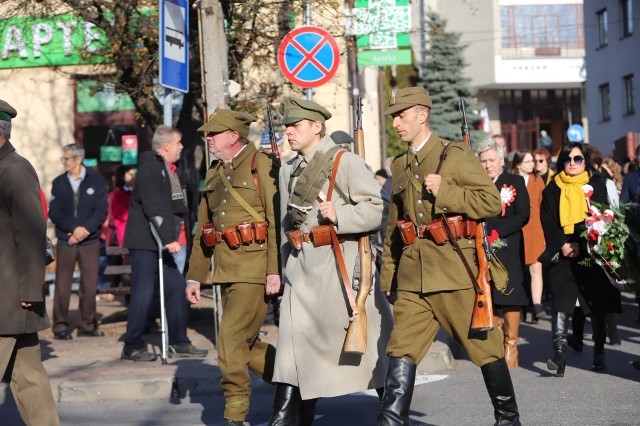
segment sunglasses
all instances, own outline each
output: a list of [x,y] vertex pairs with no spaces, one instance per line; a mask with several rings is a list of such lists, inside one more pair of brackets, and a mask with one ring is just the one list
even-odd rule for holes
[[563,163],[565,167],[566,166],[570,165],[572,161],[577,165],[581,165],[583,163],[584,159],[584,157],[580,155],[577,155],[573,157],[569,156]]
[[534,161],[537,161],[535,162],[542,164],[540,163],[544,163],[547,161],[543,159],[539,159]]

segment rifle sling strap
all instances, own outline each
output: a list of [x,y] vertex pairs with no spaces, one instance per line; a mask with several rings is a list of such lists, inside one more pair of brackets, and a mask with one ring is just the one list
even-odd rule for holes
[[[483,292],[464,255],[450,227],[445,214],[442,214],[443,225],[450,243],[460,258],[467,272],[471,279],[476,294],[481,295],[483,294]],[[443,148],[435,174],[439,174],[442,166],[452,145],[451,141]]]
[[[350,282],[341,248],[334,225],[332,223],[330,232],[336,261],[338,265],[340,276],[342,282],[347,296],[351,311],[350,318],[358,314],[354,296],[350,284]],[[338,169],[338,165],[341,157],[345,151],[339,151],[334,160],[330,181],[327,193],[327,201],[330,201],[332,196]]]
[[219,167],[218,172],[223,183],[225,187],[237,202],[258,222],[266,220],[258,214],[256,210],[251,207],[247,201],[243,199],[240,195],[233,187],[224,174],[223,167]]
[[448,223],[446,215],[442,214],[442,219],[444,226],[446,232],[450,243],[460,258],[466,270],[470,277],[476,293],[477,294],[482,296],[483,292],[465,257]]

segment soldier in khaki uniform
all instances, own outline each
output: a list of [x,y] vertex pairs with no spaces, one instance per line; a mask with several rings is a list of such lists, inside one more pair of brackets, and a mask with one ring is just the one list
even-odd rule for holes
[[247,141],[249,126],[255,119],[249,114],[219,108],[199,130],[205,132],[210,152],[218,159],[207,172],[198,215],[198,230],[194,240],[187,279],[186,298],[192,303],[197,303],[200,297],[200,283],[206,281],[211,266],[210,257],[213,251],[213,283],[221,286],[223,314],[217,343],[218,357],[226,403],[224,412],[225,426],[242,425],[249,409],[250,385],[249,368],[266,381],[271,382],[275,352],[274,347],[260,341],[258,335],[267,311],[267,296],[277,294],[280,290],[279,261],[276,225],[279,200],[276,188],[278,168],[267,152],[257,149]]
[[[378,425],[410,425],[409,413],[417,364],[423,359],[441,326],[466,349],[472,362],[481,368],[487,389],[495,409],[496,425],[520,425],[518,411],[509,371],[503,356],[503,345],[498,329],[477,335],[469,333],[475,294],[470,276],[450,244],[438,245],[427,235],[418,236],[409,246],[404,244],[396,224],[399,219],[410,221],[416,226],[423,226],[438,218],[439,214],[461,214],[471,219],[493,217],[502,210],[499,193],[480,165],[471,149],[464,144],[456,143],[452,145],[439,173],[435,174],[443,148],[451,142],[440,138],[429,126],[432,102],[430,95],[422,86],[396,90],[384,115],[393,115],[393,124],[402,140],[408,143],[408,150],[394,159],[391,165],[393,185],[381,272],[381,285],[394,305],[394,326],[387,349],[390,359],[381,411],[378,418]],[[461,238],[458,242],[469,265],[476,272],[474,239]]]

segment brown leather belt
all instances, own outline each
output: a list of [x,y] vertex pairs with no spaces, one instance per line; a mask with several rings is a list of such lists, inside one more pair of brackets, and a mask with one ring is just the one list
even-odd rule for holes
[[[449,239],[444,224],[444,219],[437,219],[425,225],[416,226],[409,221],[403,220],[399,220],[397,225],[403,240],[405,244],[412,244],[415,238],[425,239],[429,239],[440,245],[445,244]],[[475,238],[477,222],[472,220],[467,219],[462,216],[459,215],[447,217],[447,221],[455,239],[466,238]]]

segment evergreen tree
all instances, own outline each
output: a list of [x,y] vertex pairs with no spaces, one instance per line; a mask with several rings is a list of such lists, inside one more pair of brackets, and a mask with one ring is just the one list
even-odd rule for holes
[[461,140],[461,122],[458,106],[460,98],[464,98],[466,102],[466,108],[471,140],[475,144],[488,135],[480,130],[475,130],[482,121],[479,113],[483,106],[474,101],[472,97],[474,93],[470,87],[470,79],[464,75],[465,62],[463,56],[464,45],[460,45],[460,33],[446,31],[446,20],[431,10],[426,16],[426,23],[428,34],[428,42],[425,62],[421,64],[422,74],[419,84],[425,87],[431,94],[433,101],[432,113],[430,117],[430,127],[435,130],[440,137],[455,141]]

